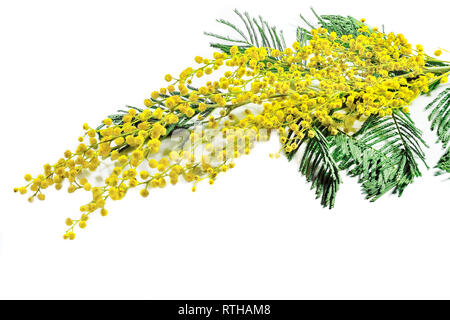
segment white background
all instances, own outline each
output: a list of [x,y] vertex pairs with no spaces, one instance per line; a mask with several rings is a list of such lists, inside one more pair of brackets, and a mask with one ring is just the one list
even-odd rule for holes
[[[12,193],[13,187],[22,184],[25,172],[36,174],[44,163],[56,161],[65,149],[74,147],[83,122],[94,124],[125,104],[142,106],[149,93],[164,84],[163,77],[166,73],[176,73],[193,64],[193,56],[212,54],[203,31],[222,31],[215,18],[226,18],[239,23],[232,11],[235,7],[263,17],[284,30],[288,42],[292,43],[300,12],[313,20],[307,1],[272,1],[51,1],[0,1],[0,102],[2,115],[0,241],[0,298],[52,298],[223,299],[408,298],[450,298],[450,211],[448,207],[449,183],[427,171],[399,198],[388,195],[374,204],[365,201],[355,180],[346,178],[339,192],[335,210],[322,209],[303,178],[297,172],[297,163],[289,163],[284,159],[272,160],[267,155],[280,147],[276,139],[257,146],[251,154],[237,161],[237,167],[219,178],[213,187],[203,183],[194,195],[187,184],[154,191],[146,200],[130,192],[124,200],[111,204],[109,217],[94,217],[86,230],[78,232],[76,241],[63,241],[64,218],[78,216],[78,207],[87,200],[87,195],[50,191],[45,202],[29,204],[25,197]],[[321,14],[349,14],[375,25],[385,24],[386,30],[404,33],[413,44],[420,43],[431,53],[440,46],[448,49],[448,6],[441,0],[425,6],[422,1],[315,1],[313,6]],[[433,165],[442,152],[435,144],[435,135],[429,132],[423,108],[431,98],[422,96],[409,109],[432,147],[427,151],[429,163]]]

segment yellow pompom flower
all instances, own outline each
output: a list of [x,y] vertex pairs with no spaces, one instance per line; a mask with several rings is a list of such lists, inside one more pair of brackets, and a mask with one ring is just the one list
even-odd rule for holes
[[159,97],[160,93],[157,91],[153,91],[151,94],[151,98],[153,99],[157,99]]
[[145,198],[146,197],[149,195],[149,191],[147,189],[143,189],[140,191],[140,195]]
[[230,54],[232,55],[236,55],[239,51],[238,47],[236,46],[232,46],[230,49]]

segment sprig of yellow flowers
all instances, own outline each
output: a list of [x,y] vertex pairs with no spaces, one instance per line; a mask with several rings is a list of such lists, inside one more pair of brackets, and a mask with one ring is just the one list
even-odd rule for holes
[[[384,33],[361,23],[357,37],[350,34],[339,35],[324,28],[313,29],[308,43],[294,42],[290,48],[252,47],[244,48],[233,45],[228,52],[215,52],[211,58],[195,57],[196,66],[187,68],[177,76],[167,74],[164,78],[169,85],[152,92],[144,102],[145,109],[130,109],[128,113],[116,119],[105,118],[102,129],[83,124],[84,133],[74,151],[67,150],[62,158],[52,164],[45,164],[43,173],[36,176],[25,174],[26,185],[14,189],[21,194],[31,193],[29,201],[45,199],[44,191],[52,186],[59,191],[67,183],[67,192],[72,193],[83,190],[91,194],[91,200],[80,207],[81,215],[76,219],[67,218],[64,239],[75,239],[75,227],[85,228],[90,216],[96,212],[103,216],[107,215],[106,202],[120,200],[132,189],[138,189],[141,197],[147,197],[153,188],[163,188],[169,183],[175,185],[181,178],[193,184],[192,191],[196,191],[198,182],[206,180],[212,185],[220,174],[234,167],[234,159],[249,153],[255,142],[267,139],[272,131],[277,131],[284,152],[288,154],[296,151],[301,143],[317,136],[344,134],[350,136],[370,117],[391,117],[397,110],[407,114],[412,101],[438,83],[446,83],[450,67],[443,62],[437,66],[427,66],[427,61],[440,62],[437,58],[429,57],[419,44],[414,49],[402,34]],[[103,162],[112,161],[115,167],[99,186],[94,184],[86,173],[96,171]],[[167,152],[161,150],[161,144],[179,130],[184,132],[184,137]],[[203,78],[216,74],[216,80]],[[255,111],[249,110],[252,105],[258,106]],[[442,52],[438,49],[434,55],[439,56]],[[219,144],[216,137],[223,138]]]

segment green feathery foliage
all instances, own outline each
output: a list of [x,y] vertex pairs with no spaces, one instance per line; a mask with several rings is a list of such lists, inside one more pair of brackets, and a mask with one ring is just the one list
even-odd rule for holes
[[[450,173],[450,148],[448,148],[444,154],[439,160],[435,167],[436,168],[439,170],[434,174],[437,176],[441,175],[448,174]],[[448,178],[450,181],[450,176]]]
[[413,182],[415,178],[421,176],[418,161],[422,161],[426,167],[425,157],[422,147],[427,145],[422,138],[422,134],[407,115],[397,110],[391,117],[381,118],[372,115],[369,119],[365,121],[362,127],[358,132],[351,136],[343,134],[339,134],[336,139],[336,147],[333,151],[333,157],[339,165],[341,170],[347,170],[350,176],[358,177],[367,199],[374,201],[390,191],[401,196],[406,187]]
[[436,131],[438,138],[438,142],[442,143],[444,148],[446,148],[450,140],[450,88],[447,88],[440,93],[431,103],[426,106],[426,110],[432,110],[428,118],[431,122],[431,130]]
[[[440,93],[431,103],[426,106],[426,110],[431,110],[430,114],[428,118],[431,122],[431,130],[436,131],[438,138],[438,142],[442,143],[444,150],[449,145],[450,139],[450,88],[447,88]],[[445,173],[450,173],[450,148],[448,148],[440,159],[435,167],[438,168],[436,175],[441,175]]]
[[[352,35],[355,37],[359,34],[358,30],[362,24],[361,22],[350,16],[345,17],[337,15],[318,15],[311,7],[311,10],[317,19],[320,27],[326,28],[329,32],[335,32],[339,37],[343,35]],[[311,23],[300,14],[300,18],[311,28],[315,28]]]
[[309,139],[301,158],[299,170],[311,184],[311,189],[316,189],[316,198],[321,198],[321,204],[325,207],[333,208],[336,196],[341,180],[338,166],[331,155],[331,149],[334,144],[335,137],[330,135],[324,135],[326,129],[324,130],[316,130],[315,138]]
[[252,18],[247,12],[241,13],[236,9],[234,11],[243,23],[245,27],[246,31],[245,31],[228,21],[222,19],[218,19],[217,22],[233,29],[239,36],[238,38],[232,38],[208,32],[205,32],[206,35],[225,42],[209,44],[213,47],[221,50],[224,52],[229,53],[230,48],[235,45],[239,47],[242,52],[247,48],[254,46],[259,47],[261,46],[266,47],[276,48],[282,51],[286,46],[282,30],[278,32],[275,26],[270,26],[267,21],[263,20],[261,16],[257,18]]
[[[435,167],[439,170],[434,174],[437,175],[437,176],[450,173],[450,148],[448,148],[444,154],[439,160]],[[450,179],[450,177],[447,178]]]

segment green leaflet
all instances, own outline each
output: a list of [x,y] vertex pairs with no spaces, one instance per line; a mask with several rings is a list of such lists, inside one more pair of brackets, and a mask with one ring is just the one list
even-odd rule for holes
[[313,138],[308,140],[301,159],[299,170],[306,178],[308,182],[311,182],[311,189],[316,189],[316,198],[321,198],[321,204],[325,207],[333,208],[336,196],[341,180],[338,167],[330,152],[331,149],[334,144],[334,136],[325,136],[321,130],[316,130],[316,136]]
[[[336,32],[337,36],[348,35],[353,35],[354,37],[358,36],[358,29],[365,24],[350,16],[345,17],[337,15],[318,15],[312,7],[311,10],[317,19],[321,27],[326,28],[330,32]],[[300,17],[310,28],[316,28],[301,15]],[[370,32],[372,30],[369,28]]]
[[358,180],[367,199],[374,201],[390,191],[401,196],[406,187],[413,182],[415,178],[421,176],[418,163],[419,160],[426,164],[422,146],[426,146],[420,132],[409,117],[401,112],[397,111],[390,117],[380,118],[372,115],[357,133],[352,136],[339,134],[335,140],[336,146],[332,155],[341,170],[347,170],[350,176],[358,177]]
[[296,30],[296,38],[299,43],[302,47],[307,45],[307,43],[312,37],[309,31],[299,26]]
[[[437,176],[442,175],[448,173],[450,173],[450,148],[448,148],[444,154],[439,160],[436,166],[434,167],[438,169],[438,171],[434,174]],[[450,180],[450,177],[447,178]]]
[[[441,92],[431,103],[427,105],[425,109],[431,111],[428,117],[431,123],[431,130],[436,131],[438,138],[438,142],[442,143],[444,150],[448,146],[450,139],[450,88],[447,88]],[[441,175],[445,173],[450,173],[450,147],[439,160],[435,167],[440,170],[436,171],[436,175]]]
[[279,49],[281,52],[286,46],[282,30],[278,31],[275,26],[270,26],[267,21],[263,20],[260,15],[258,19],[250,17],[246,11],[243,15],[236,8],[234,12],[240,19],[245,28],[245,31],[228,21],[222,19],[218,19],[217,22],[227,26],[234,30],[238,34],[238,38],[230,38],[230,37],[208,32],[205,32],[206,35],[226,42],[214,43],[209,44],[213,47],[219,49],[224,52],[229,53],[230,48],[235,45],[238,46],[241,51],[253,46],[260,47],[269,47]]
[[446,148],[450,140],[450,88],[447,88],[440,93],[431,103],[426,106],[425,110],[432,110],[428,118],[431,122],[431,130],[436,131],[438,138],[438,142],[442,143],[444,148]]

